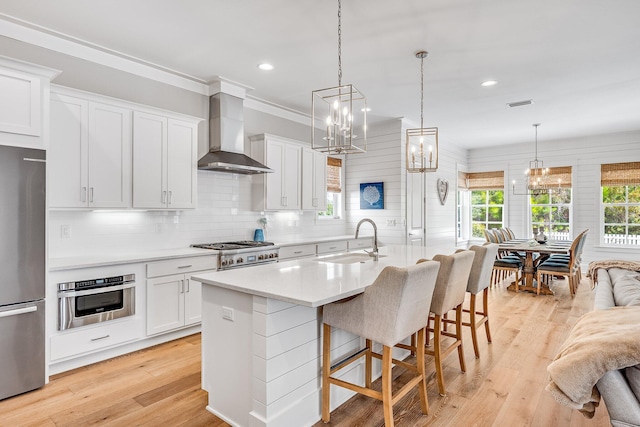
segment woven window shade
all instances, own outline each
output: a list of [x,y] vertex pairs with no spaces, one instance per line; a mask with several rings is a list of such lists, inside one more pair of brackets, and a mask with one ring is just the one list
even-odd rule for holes
[[467,188],[473,190],[484,189],[504,189],[504,171],[490,171],[492,172],[487,172],[467,173]]
[[559,179],[560,181],[560,187],[565,188],[572,188],[572,169],[571,165],[566,167],[555,167],[549,168],[549,176],[548,181],[550,186],[557,186]]
[[341,174],[342,160],[337,158],[327,157],[327,191],[334,193],[341,193]]
[[629,162],[625,163],[605,164],[601,164],[601,186],[613,186],[636,185],[640,185],[640,162]]
[[464,172],[458,172],[458,182],[457,184],[459,189],[466,189],[468,184],[468,173]]

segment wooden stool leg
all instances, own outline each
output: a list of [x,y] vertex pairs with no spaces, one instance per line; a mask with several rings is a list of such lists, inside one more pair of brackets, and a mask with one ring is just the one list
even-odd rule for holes
[[441,396],[446,396],[446,392],[444,384],[444,379],[442,370],[441,349],[441,319],[440,315],[436,315],[434,322],[434,351],[436,374],[438,385],[439,392]]
[[367,388],[371,388],[372,382],[372,341],[366,338],[366,348],[367,348],[365,356],[365,385]]
[[466,372],[466,368],[465,364],[463,347],[462,340],[462,304],[456,307],[456,338],[459,342],[458,349],[458,354],[461,368],[462,372]]
[[[416,355],[416,360],[418,373],[422,379],[418,385],[419,389],[419,393],[422,413],[426,415],[429,413],[429,408],[428,399],[426,391],[426,385],[425,362],[424,351],[418,351]],[[425,345],[425,330],[424,328],[417,332],[417,349],[423,349]]]
[[382,395],[384,418],[386,427],[393,427],[394,425],[393,415],[392,384],[392,348],[387,346],[383,346],[382,371]]
[[476,313],[476,295],[471,293],[470,302],[470,321],[472,340],[475,355],[476,359],[480,357],[479,352],[477,340],[476,319],[475,315]]
[[322,375],[322,420],[326,423],[330,421],[330,389],[329,378],[330,372],[331,336],[331,328],[328,324],[323,324],[323,332]]
[[537,290],[536,294],[539,295],[540,295],[540,291],[542,283],[541,282],[541,276],[540,272],[537,272]]
[[485,327],[488,343],[491,343],[492,341],[489,322],[488,303],[488,288],[485,288],[483,292],[483,314],[486,318],[485,325]]
[[[430,330],[431,318],[430,315],[427,321],[426,331],[425,342],[425,346],[429,346],[430,344]],[[434,334],[435,336],[435,331]]]

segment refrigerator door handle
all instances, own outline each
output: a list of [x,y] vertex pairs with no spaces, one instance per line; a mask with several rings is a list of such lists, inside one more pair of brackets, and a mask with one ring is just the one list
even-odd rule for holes
[[38,162],[42,163],[46,163],[46,161],[45,159],[29,158],[25,157],[24,159],[23,157],[23,161]]
[[13,316],[37,311],[37,306],[33,305],[33,306],[24,307],[22,308],[4,311],[0,311],[0,318]]

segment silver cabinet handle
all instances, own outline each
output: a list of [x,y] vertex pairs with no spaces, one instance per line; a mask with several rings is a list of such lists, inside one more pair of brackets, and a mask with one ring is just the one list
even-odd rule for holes
[[161,203],[165,204],[166,203],[166,199],[167,193],[166,191],[162,191],[162,194]]
[[99,337],[90,339],[91,341],[92,342],[103,340],[111,337],[110,336],[109,334]]
[[192,265],[182,265],[184,266],[179,266],[176,268],[181,269],[192,267]]
[[180,292],[182,295],[185,291],[184,280],[180,280]]
[[168,193],[168,204],[171,204],[172,202],[172,193],[171,189]]
[[81,187],[81,202],[86,202],[87,191],[87,187]]
[[299,250],[301,251],[294,251],[294,254],[299,254],[303,252],[304,251]]
[[89,189],[89,202],[92,203],[93,203],[94,199],[94,189],[95,188],[91,187]]
[[189,293],[190,291],[190,279],[187,279],[185,280],[186,284],[186,289],[185,293]]

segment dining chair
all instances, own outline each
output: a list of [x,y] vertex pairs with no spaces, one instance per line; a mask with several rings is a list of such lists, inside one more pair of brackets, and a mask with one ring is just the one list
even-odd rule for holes
[[[462,322],[462,326],[467,326],[471,328],[472,342],[476,359],[480,357],[477,339],[477,329],[484,324],[488,342],[491,343],[491,336],[489,322],[488,297],[488,291],[493,270],[494,261],[496,258],[498,250],[498,244],[489,243],[482,246],[472,246],[468,249],[475,253],[467,284],[466,290],[470,295],[470,302],[469,309],[463,309],[463,312],[469,313],[469,322]],[[477,311],[476,304],[476,296],[482,292],[482,311]],[[482,316],[476,320],[476,315]]]
[[[385,267],[373,283],[361,294],[351,299],[328,304],[323,307],[322,393],[322,421],[330,422],[330,385],[336,385],[382,401],[385,426],[390,427],[394,426],[393,405],[415,387],[419,388],[420,403],[423,414],[428,414],[428,404],[426,387],[424,352],[418,351],[416,355],[416,364],[394,359],[392,353],[393,346],[413,334],[417,334],[417,348],[425,348],[425,329],[429,314],[428,308],[431,304],[440,266],[440,262],[430,261],[405,268]],[[338,328],[365,338],[365,349],[331,365],[331,328]],[[359,360],[365,356],[365,387],[332,376],[338,371]],[[392,368],[394,364],[415,372],[414,376],[396,392],[392,393]],[[372,358],[380,359],[382,363],[382,371],[381,390],[373,390],[372,385]],[[382,343],[382,354],[373,351],[372,342]]]
[[578,235],[573,241],[569,251],[569,260],[558,259],[554,260],[550,259],[538,265],[537,270],[537,294],[539,295],[542,283],[542,275],[548,275],[549,277],[560,276],[566,277],[568,281],[571,298],[575,296],[578,283],[582,246],[589,230],[587,229]]
[[[439,394],[445,397],[446,393],[442,364],[442,360],[457,348],[461,371],[466,372],[462,339],[462,308],[465,297],[467,285],[475,254],[473,251],[466,250],[449,255],[435,255],[432,260],[440,262],[440,269],[437,276],[433,298],[430,305],[430,315],[427,324],[427,333],[433,332],[433,349],[429,348],[429,340],[427,335],[427,344],[423,352],[434,357]],[[442,321],[444,315],[455,309],[455,324],[455,334],[444,329],[446,323]],[[454,338],[454,342],[442,349],[442,336]],[[434,323],[433,328],[429,327],[432,319]],[[418,264],[429,260],[420,259]]]

